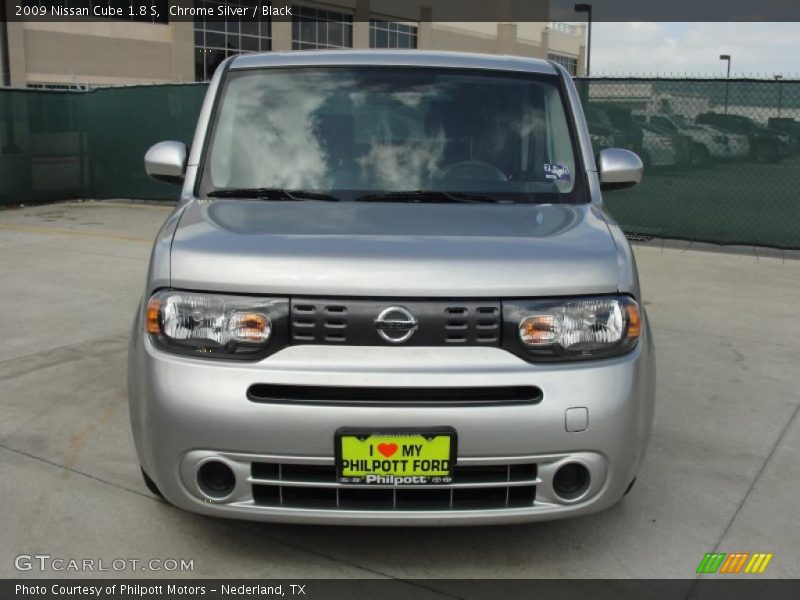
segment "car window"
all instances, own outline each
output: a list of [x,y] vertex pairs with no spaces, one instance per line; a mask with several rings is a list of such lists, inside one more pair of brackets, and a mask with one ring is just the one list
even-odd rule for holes
[[677,132],[677,128],[674,123],[669,120],[662,117],[651,117],[651,123],[661,128],[666,131]]

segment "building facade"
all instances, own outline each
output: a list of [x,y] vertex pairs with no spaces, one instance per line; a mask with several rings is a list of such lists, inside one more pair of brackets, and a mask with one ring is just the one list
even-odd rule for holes
[[[507,54],[551,59],[563,65],[575,75],[583,74],[585,61],[585,27],[549,22],[547,1],[536,9],[538,21],[444,22],[437,19],[435,4],[432,0],[331,0],[327,3],[299,0],[292,5],[292,16],[242,20],[230,17],[223,20],[196,15],[190,20],[169,19],[166,0],[156,0],[164,7],[160,18],[103,18],[74,22],[7,22],[2,33],[3,84],[12,86],[59,88],[202,81],[209,79],[218,64],[233,53],[339,48],[412,48]],[[192,7],[252,6],[256,0],[195,0]],[[108,4],[110,0],[91,0],[91,4]]]

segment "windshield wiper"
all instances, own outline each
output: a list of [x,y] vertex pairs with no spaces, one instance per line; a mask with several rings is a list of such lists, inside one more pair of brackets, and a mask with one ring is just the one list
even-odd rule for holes
[[296,201],[309,200],[330,201],[335,202],[340,199],[331,195],[304,190],[290,190],[279,188],[231,188],[214,190],[206,194],[210,197],[233,198],[250,198],[281,201],[284,200]]
[[354,201],[373,202],[399,202],[422,203],[500,203],[501,201],[489,195],[455,192],[450,192],[434,190],[412,190],[408,191],[402,191],[368,194],[357,197]]

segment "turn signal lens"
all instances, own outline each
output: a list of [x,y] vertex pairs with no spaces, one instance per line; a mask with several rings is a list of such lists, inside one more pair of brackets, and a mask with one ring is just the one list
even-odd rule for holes
[[641,326],[640,317],[638,306],[634,303],[630,303],[625,306],[628,318],[627,339],[639,339]]
[[271,332],[271,322],[268,316],[264,314],[252,312],[242,313],[237,312],[233,314],[228,322],[228,332],[232,340],[239,342],[252,343],[263,343],[269,339]]
[[161,300],[153,296],[148,302],[146,319],[147,321],[146,325],[148,333],[155,335],[160,334],[159,313],[161,306]]
[[562,329],[560,320],[556,316],[550,315],[537,315],[524,318],[521,322],[519,328],[519,332],[520,338],[524,344],[531,346],[538,346],[552,344],[558,340]]

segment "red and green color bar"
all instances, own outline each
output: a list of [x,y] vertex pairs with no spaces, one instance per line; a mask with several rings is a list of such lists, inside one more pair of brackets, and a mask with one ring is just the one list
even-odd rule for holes
[[697,573],[708,574],[736,574],[740,573],[753,574],[762,574],[773,557],[773,553],[706,553],[696,571]]

